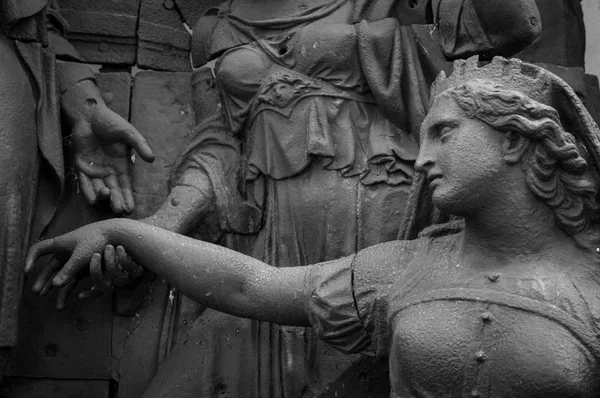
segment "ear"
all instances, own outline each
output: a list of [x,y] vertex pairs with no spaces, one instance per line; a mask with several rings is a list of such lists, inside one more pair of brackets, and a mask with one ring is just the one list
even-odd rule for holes
[[520,134],[516,132],[512,132],[505,133],[503,138],[502,147],[503,157],[506,162],[510,164],[514,164],[520,162],[522,158],[528,150],[530,144],[530,140],[524,137]]

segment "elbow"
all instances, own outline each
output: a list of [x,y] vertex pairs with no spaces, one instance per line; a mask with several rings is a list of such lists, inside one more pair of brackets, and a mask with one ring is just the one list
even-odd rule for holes
[[542,27],[541,20],[533,17],[527,24],[522,24],[504,32],[504,33],[492,36],[492,41],[496,50],[496,54],[508,57],[518,53],[522,51],[530,45],[540,36]]
[[474,0],[476,12],[485,30],[488,34],[495,49],[495,55],[509,56],[513,55],[523,50],[532,43],[540,36],[542,29],[542,23],[540,13],[534,0],[511,0],[510,2],[502,1],[489,1]]

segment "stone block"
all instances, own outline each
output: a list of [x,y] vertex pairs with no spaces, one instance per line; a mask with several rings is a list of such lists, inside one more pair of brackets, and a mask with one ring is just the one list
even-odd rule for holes
[[3,381],[0,393],[0,397],[5,398],[72,398],[76,397],[95,398],[110,398],[110,382],[102,380],[58,380],[11,378],[7,378]]
[[134,65],[136,61],[136,51],[137,43],[136,34],[138,22],[138,11],[141,0],[116,1],[72,0],[59,0],[61,13],[68,23],[70,32],[68,37],[70,41],[88,63],[128,65]]
[[190,54],[191,35],[185,28],[173,0],[144,0],[141,5],[138,32],[138,66],[142,68],[169,71],[191,71]]
[[180,10],[185,21],[190,27],[194,26],[198,19],[209,9],[213,7],[217,7],[224,1],[220,0],[174,0]]

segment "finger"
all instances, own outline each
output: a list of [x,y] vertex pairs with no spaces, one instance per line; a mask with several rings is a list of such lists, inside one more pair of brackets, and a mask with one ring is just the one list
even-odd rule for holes
[[25,272],[27,273],[31,271],[37,258],[52,253],[58,249],[58,242],[54,239],[49,239],[38,242],[32,246],[29,250],[26,258],[25,267]]
[[58,310],[62,310],[65,308],[65,304],[67,299],[76,285],[77,284],[77,280],[71,280],[67,285],[60,289],[60,290],[57,297],[56,308]]
[[70,280],[74,279],[77,275],[83,268],[87,266],[84,256],[83,256],[75,251],[68,260],[62,268],[53,279],[53,283],[55,287],[61,287],[66,285]]
[[75,166],[81,173],[85,173],[88,177],[93,178],[104,178],[111,173],[111,169],[102,165],[100,163],[96,165],[94,162],[89,160],[82,157],[77,157],[75,160]]
[[132,190],[131,177],[128,169],[126,172],[120,175],[118,179],[121,190],[123,197],[123,209],[126,214],[130,214],[134,209],[135,203]]
[[91,204],[95,204],[97,200],[97,196],[95,190],[94,192],[93,184],[89,177],[84,173],[80,171],[79,173],[79,186],[87,202]]
[[117,253],[119,264],[127,274],[133,278],[139,277],[143,272],[143,267],[142,267],[134,261],[133,261],[132,257],[128,254],[123,246],[117,246]]
[[137,129],[130,124],[130,128],[121,130],[122,132],[122,138],[125,143],[130,147],[134,149],[140,156],[144,160],[150,163],[154,161],[155,157],[153,153],[144,136],[141,135]]
[[52,278],[56,272],[61,267],[61,263],[53,256],[51,259],[39,272],[32,288],[32,291],[42,296],[47,284],[52,281]]
[[52,272],[49,278],[47,279],[45,284],[39,292],[39,296],[44,296],[51,290],[53,286],[52,281],[53,276],[57,273],[56,272]]
[[117,286],[123,286],[127,284],[129,280],[129,276],[122,271],[123,269],[119,264],[114,246],[110,245],[107,245],[104,252],[104,258],[106,266],[106,275],[113,284]]
[[95,286],[90,289],[79,293],[78,298],[82,300],[87,299],[95,298],[100,296],[103,295],[103,292]]
[[111,175],[106,177],[105,181],[107,185],[111,191],[111,208],[115,214],[121,214],[123,211],[123,197],[115,175]]
[[100,290],[105,291],[110,291],[112,287],[110,280],[107,279],[102,269],[102,255],[99,253],[94,253],[90,261],[90,273],[96,285]]
[[92,181],[93,188],[96,195],[97,200],[99,201],[108,199],[110,196],[110,190],[106,185],[103,180],[98,178],[94,178]]

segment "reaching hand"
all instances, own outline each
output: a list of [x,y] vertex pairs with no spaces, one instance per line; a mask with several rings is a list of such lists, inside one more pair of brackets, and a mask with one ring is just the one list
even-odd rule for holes
[[110,199],[111,206],[114,212],[118,214],[132,212],[135,205],[131,185],[131,167],[130,148],[135,149],[143,160],[150,162],[154,161],[154,156],[145,139],[130,123],[101,103],[97,103],[92,108],[88,118],[81,118],[74,124],[72,132],[72,147],[81,189],[87,201],[92,204],[104,199]]
[[93,255],[102,251],[109,243],[106,232],[114,220],[91,224],[69,233],[50,239],[41,241],[33,245],[30,249],[26,259],[25,272],[27,273],[33,270],[35,259],[48,254],[55,254],[55,259],[49,265],[40,271],[33,288],[42,292],[48,285],[50,281],[55,287],[61,287],[66,285],[87,269]]

